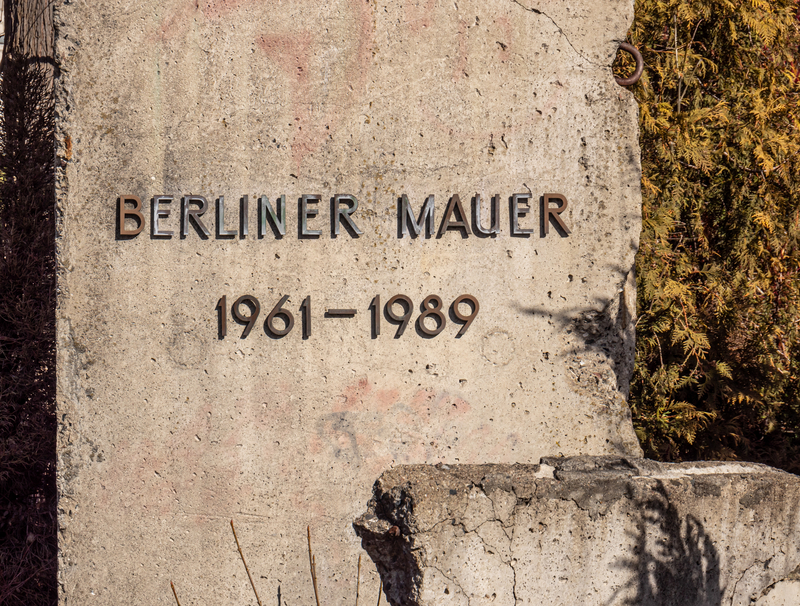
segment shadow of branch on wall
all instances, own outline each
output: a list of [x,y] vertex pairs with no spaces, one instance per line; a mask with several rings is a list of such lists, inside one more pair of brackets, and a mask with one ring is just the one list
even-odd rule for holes
[[[713,542],[698,519],[689,515],[681,517],[676,507],[670,501],[663,483],[659,480],[651,498],[639,502],[640,517],[635,535],[634,557],[620,562],[619,568],[628,571],[631,576],[629,581],[614,594],[609,604],[627,604],[639,606],[720,606],[723,592],[720,582],[720,559]],[[618,603],[621,594],[627,596]]]

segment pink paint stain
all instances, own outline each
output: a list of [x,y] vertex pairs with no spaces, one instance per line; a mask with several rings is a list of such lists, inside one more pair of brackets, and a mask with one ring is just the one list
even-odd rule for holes
[[[369,75],[373,44],[372,11],[370,4],[361,0],[347,0],[353,29],[346,32],[342,39],[345,44],[343,74],[336,78],[336,87],[331,91],[331,81],[321,82],[313,62],[327,50],[324,35],[324,23],[320,22],[318,32],[302,29],[279,32],[270,31],[268,23],[264,23],[264,32],[256,36],[255,44],[268,59],[279,67],[287,81],[294,127],[290,143],[293,167],[301,171],[304,158],[316,152],[332,137],[350,109],[355,112],[364,96]],[[191,22],[200,14],[202,19],[216,22],[235,21],[265,5],[259,0],[189,0],[178,5],[177,9],[164,17],[158,31],[157,41],[163,42],[182,37],[190,30]],[[293,8],[305,4],[294,0]],[[319,4],[310,2],[309,6],[314,10]],[[331,103],[325,96],[333,96]]]
[[417,33],[432,26],[434,19],[433,13],[435,8],[436,0],[426,0],[423,6],[418,2],[408,2],[404,8],[405,22],[412,32]]

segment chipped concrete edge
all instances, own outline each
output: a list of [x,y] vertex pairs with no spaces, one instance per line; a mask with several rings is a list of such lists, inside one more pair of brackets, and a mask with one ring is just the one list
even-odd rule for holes
[[[580,456],[576,457],[544,457],[539,464],[493,465],[413,465],[396,467],[384,473],[375,484],[373,497],[366,512],[354,522],[354,529],[377,566],[382,578],[387,598],[392,605],[424,606],[431,603],[430,587],[443,579],[454,587],[460,602],[469,604],[469,592],[437,565],[436,544],[450,545],[449,549],[465,549],[451,544],[474,541],[482,544],[484,552],[497,559],[487,580],[511,603],[519,601],[517,581],[519,562],[492,541],[486,524],[500,528],[510,542],[520,518],[518,510],[538,500],[570,501],[591,520],[615,515],[619,524],[631,523],[615,504],[632,498],[630,481],[643,481],[650,487],[668,485],[678,499],[701,496],[719,500],[719,508],[723,508],[720,486],[739,481],[744,482],[737,504],[742,516],[757,509],[781,507],[764,491],[764,486],[791,486],[796,492],[800,487],[800,477],[760,464],[729,462],[660,463],[641,458]],[[796,580],[800,575],[800,565],[786,577],[787,571],[773,570],[769,585],[755,573],[752,565],[725,571],[729,575],[720,591],[730,600],[763,587],[762,598],[779,582]],[[473,511],[478,497],[488,497],[488,511]],[[674,495],[664,492],[663,496],[672,508]],[[510,577],[502,583],[497,575]],[[792,566],[798,564],[787,554]]]

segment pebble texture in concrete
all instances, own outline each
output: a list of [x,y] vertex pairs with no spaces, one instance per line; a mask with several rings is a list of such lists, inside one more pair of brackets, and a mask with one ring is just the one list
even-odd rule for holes
[[[359,542],[351,527],[382,470],[401,463],[535,462],[547,454],[639,454],[625,398],[633,360],[633,261],[640,229],[640,174],[636,104],[630,92],[616,85],[610,66],[633,18],[633,0],[92,0],[58,0],[57,5],[59,180],[58,379],[61,603],[171,604],[170,578],[187,603],[240,604],[252,598],[227,522],[234,517],[260,594],[292,604],[313,602],[305,543],[306,525],[313,529],[321,594],[329,604],[353,599]],[[431,238],[398,234],[398,202],[405,193],[417,218],[427,196],[434,195],[435,223]],[[398,293],[412,299],[412,318],[403,335],[379,308],[381,335],[372,335],[370,302],[380,295],[381,306]],[[269,222],[260,238],[259,196],[267,196],[272,207],[286,194],[287,226],[281,239]],[[425,335],[417,322],[424,299],[439,296],[446,325],[439,336]],[[117,198],[129,194],[142,199],[144,230],[134,237],[131,217],[118,229]],[[244,294],[259,299],[261,312],[246,339],[230,308]],[[483,201],[482,226],[490,226],[489,200],[499,194],[499,233],[479,238],[470,208],[477,193]],[[541,224],[540,196],[558,192],[568,199],[563,234],[554,220]],[[330,225],[332,196],[350,193],[360,204],[352,218],[360,237],[341,220]],[[465,334],[449,307],[462,293],[475,296],[481,310]],[[295,321],[285,337],[264,330],[268,314],[284,296]],[[204,239],[188,214],[184,238],[181,206],[191,196],[205,196],[210,207],[200,218],[210,234]],[[466,225],[437,233],[454,194],[460,195]],[[512,236],[509,197],[531,194],[518,225],[531,233]],[[302,237],[298,216],[302,195],[311,195],[308,227],[320,236]],[[224,296],[227,337],[219,338],[218,300]],[[365,593],[377,594],[378,576],[365,569]],[[310,297],[310,335],[303,337],[305,298]],[[248,195],[248,234],[244,235],[241,197]],[[356,316],[325,316],[330,308],[355,309]],[[160,194],[158,232],[154,233],[152,206]],[[238,308],[243,318],[253,314],[252,300]],[[286,316],[271,324],[282,332]]]
[[576,605],[727,606],[800,604],[796,571],[800,560],[800,477],[755,464],[717,463],[661,464],[641,459],[608,457],[544,458],[539,465],[401,466],[386,472],[375,484],[373,501],[355,525],[366,549],[379,566],[390,603],[397,606],[466,605],[512,606],[520,604]]

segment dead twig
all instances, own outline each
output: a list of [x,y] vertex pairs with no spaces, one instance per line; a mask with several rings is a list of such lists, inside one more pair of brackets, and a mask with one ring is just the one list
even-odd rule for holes
[[380,581],[379,589],[379,593],[378,597],[377,606],[380,606],[382,593],[382,589],[383,585],[382,582],[382,578]]
[[355,606],[358,606],[359,595],[360,579],[361,558],[360,554],[358,559],[357,574],[357,580],[356,597]]
[[249,579],[250,583],[255,595],[258,605],[263,606],[262,605],[252,578],[251,574],[247,565],[241,548],[236,533],[233,520],[231,520],[230,523],[239,553],[243,563]]
[[315,594],[316,606],[320,606],[318,594],[317,579],[316,574],[315,563],[315,559],[312,553],[311,542],[310,530],[310,526],[307,526],[308,549],[311,574],[314,592]]
[[181,606],[181,605],[178,598],[174,585],[172,581],[170,581],[170,585],[177,604],[177,606]]

